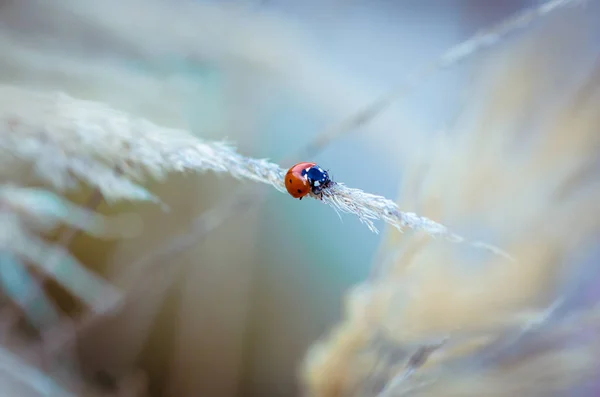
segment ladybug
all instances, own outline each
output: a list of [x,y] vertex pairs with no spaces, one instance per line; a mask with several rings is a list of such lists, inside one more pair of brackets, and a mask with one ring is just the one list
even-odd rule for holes
[[288,192],[292,197],[301,199],[311,192],[315,195],[323,195],[322,190],[330,185],[331,181],[327,172],[315,163],[309,162],[301,162],[291,167],[287,172],[285,176],[285,185]]

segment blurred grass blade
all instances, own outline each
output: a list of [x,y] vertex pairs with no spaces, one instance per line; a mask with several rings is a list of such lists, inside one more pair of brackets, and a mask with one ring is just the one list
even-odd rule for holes
[[111,307],[120,299],[121,295],[113,286],[84,267],[65,248],[58,246],[54,246],[33,235],[15,234],[13,248],[25,259],[35,264],[70,292],[97,311],[104,311],[107,307]]
[[117,217],[107,218],[93,211],[74,204],[47,190],[36,188],[2,187],[0,191],[3,200],[10,203],[13,207],[18,208],[30,215],[35,217],[36,222],[53,228],[59,222],[77,229],[82,230],[95,237],[128,237],[136,234],[140,228],[140,219],[134,216],[121,215]]
[[[30,276],[20,261],[13,255],[6,251],[0,251],[0,282],[5,293],[24,311],[25,315],[31,323],[39,329],[49,325],[57,323],[59,316],[57,312],[44,292],[34,278]],[[29,303],[28,301],[30,294],[35,294],[35,299]]]
[[[0,371],[12,378],[17,380],[29,386],[43,396],[52,397],[76,397],[75,395],[64,390],[49,377],[38,370],[28,365],[5,349],[0,346]],[[1,396],[9,396],[8,391],[4,389]]]

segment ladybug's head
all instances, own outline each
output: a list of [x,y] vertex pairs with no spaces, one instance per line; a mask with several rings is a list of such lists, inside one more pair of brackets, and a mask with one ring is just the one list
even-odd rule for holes
[[317,165],[315,165],[306,171],[306,176],[310,185],[313,194],[320,194],[323,188],[325,188],[329,185],[331,181],[329,177],[328,172],[323,169]]

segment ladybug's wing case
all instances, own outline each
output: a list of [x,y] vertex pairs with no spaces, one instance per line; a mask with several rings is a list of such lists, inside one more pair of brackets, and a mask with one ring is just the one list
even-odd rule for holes
[[309,178],[308,173],[317,164],[310,162],[302,162],[296,164],[289,169],[285,176],[285,185],[289,194],[295,198],[301,198],[310,193],[312,188],[311,179]]
[[288,192],[292,197],[296,198],[300,198],[309,193],[310,187],[306,178],[302,176],[297,172],[290,170],[285,176],[285,185]]

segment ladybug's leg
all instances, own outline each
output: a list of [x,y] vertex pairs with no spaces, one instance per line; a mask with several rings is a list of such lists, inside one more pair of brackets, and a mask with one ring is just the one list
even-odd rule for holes
[[303,197],[300,197],[299,200],[302,200]]

